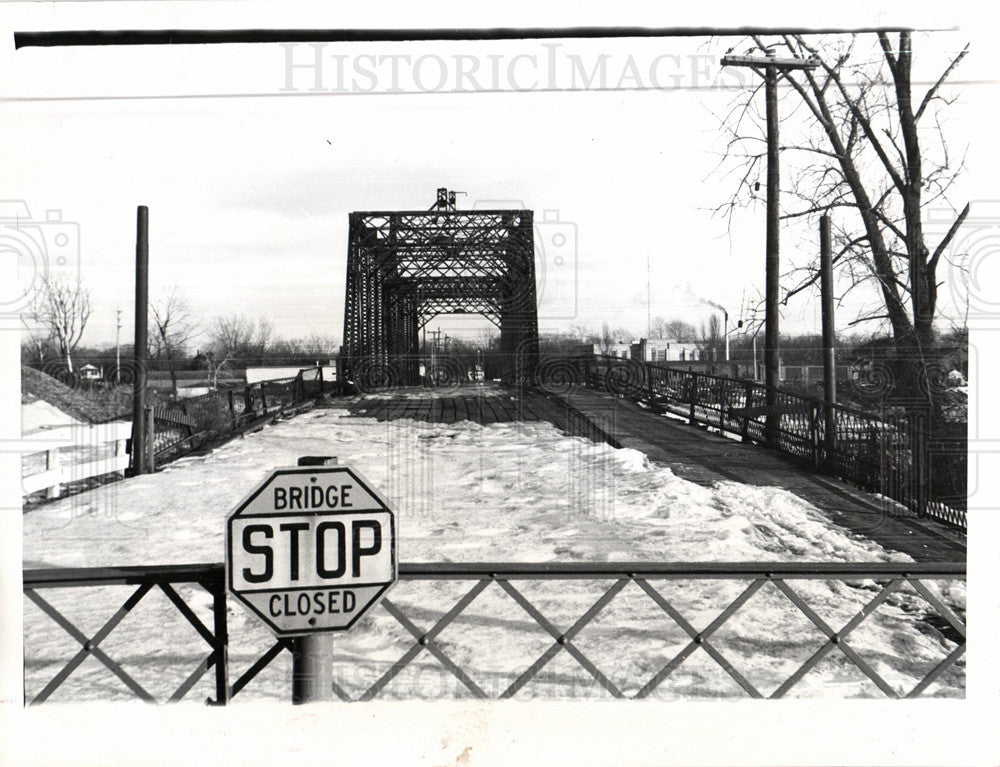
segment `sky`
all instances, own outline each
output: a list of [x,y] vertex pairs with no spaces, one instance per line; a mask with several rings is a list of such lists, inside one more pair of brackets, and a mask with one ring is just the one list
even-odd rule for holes
[[[78,273],[94,302],[84,345],[113,344],[117,309],[122,309],[122,338],[131,339],[136,205],[150,207],[150,294],[153,301],[176,289],[207,328],[216,315],[266,316],[278,337],[301,338],[314,334],[341,340],[349,211],[358,210],[423,210],[431,205],[438,186],[461,191],[458,207],[526,207],[535,211],[540,328],[544,332],[608,323],[645,336],[649,317],[678,318],[699,326],[724,306],[733,323],[760,302],[764,279],[764,191],[751,196],[719,162],[726,143],[720,117],[756,83],[750,72],[720,69],[719,58],[735,39],[700,37],[648,40],[419,44],[240,45],[7,50],[4,59],[16,75],[6,82],[0,117],[0,200],[21,201],[35,223],[57,210],[76,248],[63,268]],[[989,125],[975,119],[977,108],[999,95],[993,83],[979,83],[980,64],[971,55],[961,70],[963,85],[947,128],[954,144],[973,151]],[[806,292],[782,308],[782,329],[791,333],[819,332],[818,295]],[[783,228],[782,264],[806,264],[818,249],[816,232]],[[946,270],[941,306],[943,325],[962,323],[965,283]],[[961,33],[945,32],[920,40],[934,63],[966,42]],[[969,173],[956,188],[955,201],[985,197],[984,181]],[[430,326],[467,334],[486,323],[439,318]],[[838,309],[838,327],[845,330],[866,306],[854,299]],[[743,203],[730,222],[712,212],[736,191]]]

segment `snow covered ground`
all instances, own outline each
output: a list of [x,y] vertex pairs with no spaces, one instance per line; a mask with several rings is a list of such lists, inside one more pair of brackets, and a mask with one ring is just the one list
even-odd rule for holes
[[21,408],[22,418],[22,434],[26,435],[39,430],[59,426],[77,424],[81,422],[43,400],[39,399],[32,402],[22,404]]
[[[447,425],[347,417],[346,410],[316,410],[220,447],[208,455],[178,460],[159,473],[109,485],[36,509],[24,517],[24,567],[220,562],[223,558],[223,521],[230,510],[272,467],[294,465],[299,455],[330,455],[356,467],[395,505],[400,535],[399,554],[402,562],[485,561],[904,561],[908,559],[835,526],[808,503],[781,489],[721,482],[709,489],[676,477],[668,468],[650,464],[641,453],[564,435],[547,423],[479,425],[469,422]],[[552,638],[494,584],[438,638],[439,645],[488,693],[496,696],[552,644]],[[575,640],[576,645],[626,694],[633,693],[688,643],[688,636],[632,583]],[[767,695],[823,644],[824,637],[781,593],[767,585],[712,636],[714,645],[740,672]],[[153,591],[100,646],[157,697],[167,696],[208,653],[208,648],[162,594]],[[851,646],[900,691],[907,691],[955,646],[921,619],[928,605],[909,591],[889,599],[849,637]],[[353,631],[335,640],[337,683],[356,696],[413,645],[412,636],[378,608]],[[64,665],[80,646],[25,599],[26,688],[30,698]],[[656,581],[655,585],[698,630],[710,623],[747,584],[741,581],[691,581]],[[567,630],[611,582],[518,582],[518,588],[561,630]],[[655,693],[660,698],[743,696],[735,682],[704,652],[694,652]],[[878,592],[875,583],[798,581],[791,584],[828,623],[838,629]],[[450,699],[468,692],[426,651],[388,685],[382,698]],[[566,652],[560,652],[517,697],[597,699],[607,695]],[[882,694],[835,649],[793,689],[791,695],[850,697]],[[47,590],[42,594],[89,635],[95,632],[130,593],[128,588]],[[424,631],[473,584],[447,582],[399,583],[390,596]],[[229,601],[231,682],[274,642],[268,631],[233,601]],[[126,699],[131,693],[91,657],[55,693],[51,700]],[[235,699],[289,699],[290,657],[285,652]],[[946,673],[928,692],[948,696],[964,695],[964,664]],[[195,587],[179,589],[210,627],[209,594]],[[941,582],[936,587],[949,603],[964,610],[965,584]],[[212,694],[210,673],[190,695],[196,701]]]

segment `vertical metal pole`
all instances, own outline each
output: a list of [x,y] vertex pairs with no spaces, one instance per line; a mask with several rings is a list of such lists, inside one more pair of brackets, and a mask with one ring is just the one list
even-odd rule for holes
[[145,463],[145,473],[153,473],[155,470],[155,421],[154,408],[150,407],[145,407],[145,436],[147,453]]
[[121,383],[120,372],[121,363],[120,356],[120,340],[121,318],[121,309],[116,309],[116,357],[115,380],[116,385]]
[[292,639],[293,666],[292,675],[292,704],[330,701],[332,697],[333,678],[332,669],[333,637],[329,634],[310,634]]
[[766,248],[765,375],[766,399],[765,444],[773,448],[778,445],[779,415],[775,410],[777,402],[776,392],[779,382],[779,197],[780,187],[778,141],[777,68],[770,64],[765,70],[767,145],[767,193]]
[[831,235],[829,215],[825,214],[820,218],[821,281],[822,330],[824,353],[824,386],[825,446],[827,462],[832,461],[836,448],[836,420],[834,406],[836,402],[835,347],[835,331]]
[[226,608],[226,588],[224,582],[214,583],[212,588],[213,600],[214,633],[215,647],[216,695],[214,705],[225,705],[229,702],[230,692],[228,677],[228,632]]
[[[292,638],[293,667],[292,672],[292,703],[297,704],[328,701],[332,699],[333,682],[332,662],[333,658],[333,638],[331,634],[316,633]],[[298,466],[333,465],[337,463],[337,458],[318,456],[303,456],[298,459]]]
[[148,267],[148,207],[139,205],[137,212],[134,330],[133,365],[133,424],[132,428],[133,474],[143,474],[148,472],[146,456],[147,444],[145,413],[147,357]]
[[745,383],[744,406],[744,410],[742,426],[741,441],[745,443],[749,441],[749,431],[750,413],[753,402],[753,384],[749,381]]
[[728,315],[728,311],[724,309],[724,319],[723,328],[725,347],[725,361],[730,362],[730,347],[729,338]]

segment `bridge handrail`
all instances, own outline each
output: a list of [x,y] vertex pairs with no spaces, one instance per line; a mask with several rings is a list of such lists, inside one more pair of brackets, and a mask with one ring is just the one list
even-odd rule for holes
[[[918,697],[964,654],[966,630],[963,608],[953,609],[937,591],[922,581],[966,580],[965,562],[637,562],[455,563],[400,563],[400,581],[474,581],[470,591],[451,607],[439,605],[442,616],[426,634],[407,615],[398,590],[382,601],[381,609],[413,636],[414,644],[357,698],[333,682],[333,692],[343,700],[370,700],[386,688],[400,670],[425,651],[433,653],[475,698],[490,697],[461,667],[446,657],[434,637],[452,623],[482,591],[492,586],[506,592],[556,643],[541,657],[546,660],[564,647],[603,688],[619,699],[627,695],[573,643],[573,637],[629,584],[635,584],[689,636],[688,645],[629,697],[646,698],[700,645],[750,697],[765,697],[764,693],[732,667],[711,643],[710,636],[767,584],[781,592],[827,639],[812,656],[766,697],[781,698],[826,654],[837,648],[889,698]],[[99,644],[154,586],[163,591],[209,646],[209,653],[168,700],[181,700],[210,668],[214,670],[216,698],[208,703],[225,704],[283,652],[293,650],[288,638],[279,638],[230,685],[229,637],[223,563],[211,564],[30,569],[23,572],[24,594],[83,647],[29,702],[33,704],[46,701],[87,655],[93,655],[141,699],[156,702],[135,677],[100,649]],[[854,652],[846,637],[904,585],[933,609],[950,642],[955,646],[910,689],[900,692]],[[563,634],[514,582],[524,580],[571,581],[575,580],[614,581],[600,599],[589,607]],[[137,588],[96,634],[88,637],[37,592],[43,589],[125,585]],[[739,596],[703,629],[691,625],[652,581],[665,579],[750,581]],[[810,579],[833,581],[873,580],[876,593],[844,626],[826,624],[809,605],[807,594],[792,587],[789,581]],[[182,583],[198,584],[212,594],[212,629],[205,626],[173,586]],[[511,698],[537,675],[546,662],[538,660],[522,672],[498,697]],[[25,641],[25,657],[30,655],[30,641]]]
[[[951,456],[940,451],[941,442],[930,442],[922,417],[899,408],[879,414],[772,387],[778,398],[778,441],[773,447],[800,460],[810,461],[814,471],[824,471],[899,502],[921,516],[929,516],[964,530],[968,527],[962,482],[951,477],[965,477],[964,450]],[[740,435],[745,442],[766,442],[765,423],[755,417],[768,413],[765,402],[766,383],[687,370],[660,363],[602,355],[578,355],[570,358],[579,371],[581,382],[593,385],[601,384],[620,393],[646,394],[654,402],[658,396],[685,410],[688,420]],[[936,475],[929,469],[932,458],[940,465],[946,460],[955,465]],[[749,404],[735,408],[732,403],[743,399]]]

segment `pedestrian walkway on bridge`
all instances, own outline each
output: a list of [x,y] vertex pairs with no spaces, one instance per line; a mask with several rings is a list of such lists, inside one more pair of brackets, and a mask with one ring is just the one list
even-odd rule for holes
[[566,403],[613,437],[620,445],[642,451],[652,461],[668,466],[678,476],[703,485],[729,480],[752,485],[781,487],[814,505],[836,523],[891,549],[908,554],[916,561],[966,561],[966,534],[938,522],[921,519],[895,502],[855,488],[833,477],[817,474],[779,452],[739,441],[702,426],[690,426],[686,419],[656,414],[625,398],[578,386],[565,397]]
[[893,501],[859,490],[835,478],[815,473],[778,452],[722,435],[716,430],[689,425],[685,419],[655,414],[626,398],[578,386],[560,397],[534,390],[484,385],[456,386],[446,391],[411,388],[334,400],[333,405],[347,408],[352,415],[387,420],[406,418],[427,422],[446,423],[468,420],[483,424],[523,421],[549,421],[564,432],[643,452],[652,462],[669,467],[678,477],[706,486],[721,481],[734,481],[751,485],[781,487],[814,505],[835,523],[895,551],[903,552],[919,562],[958,562],[966,559],[966,533],[932,520],[921,519]]

